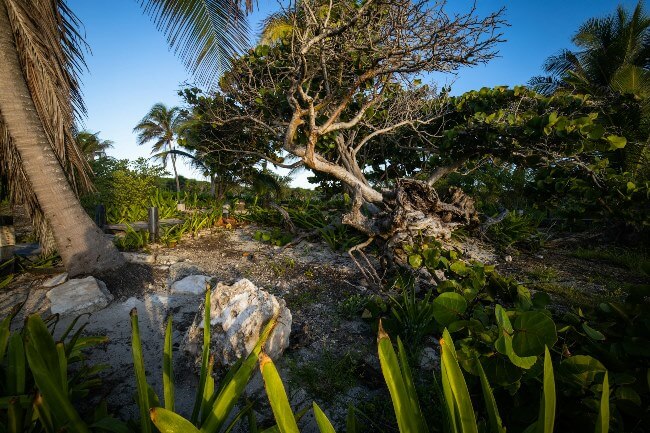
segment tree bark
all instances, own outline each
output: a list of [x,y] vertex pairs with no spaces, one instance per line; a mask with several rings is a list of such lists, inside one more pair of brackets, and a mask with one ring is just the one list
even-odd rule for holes
[[175,182],[176,184],[177,200],[180,200],[180,184],[176,166],[176,158],[175,154],[172,154],[171,157],[174,174]]
[[121,266],[124,262],[123,257],[84,211],[70,185],[50,145],[42,122],[38,115],[30,93],[20,64],[15,41],[5,3],[0,0],[0,116],[19,154],[25,172],[35,194],[40,207],[52,229],[58,251],[70,275],[101,273]]
[[214,173],[210,173],[210,194],[212,198],[216,198],[216,174]]

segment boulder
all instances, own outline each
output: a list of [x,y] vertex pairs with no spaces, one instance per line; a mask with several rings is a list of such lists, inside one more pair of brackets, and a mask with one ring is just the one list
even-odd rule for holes
[[210,276],[202,275],[190,275],[178,281],[174,282],[171,286],[171,294],[176,295],[200,295],[205,293],[206,288],[206,284],[208,284],[211,278]]
[[50,290],[45,294],[51,303],[51,310],[52,314],[68,315],[94,312],[104,308],[113,300],[113,297],[107,289],[105,284],[101,281],[91,276],[81,279],[72,279]]
[[[211,351],[215,356],[215,361],[224,366],[232,366],[238,359],[249,355],[257,342],[265,324],[274,316],[278,316],[278,322],[273,332],[267,341],[264,350],[272,359],[277,359],[288,346],[292,320],[292,316],[283,299],[279,299],[265,291],[260,289],[247,279],[243,279],[230,286],[220,283],[214,288],[211,294]],[[184,349],[195,356],[200,357],[202,349],[203,323],[203,307],[201,306],[192,325],[188,331],[184,345]]]
[[50,288],[55,287],[67,281],[68,277],[68,273],[63,273],[54,276],[45,281],[42,286],[45,288]]

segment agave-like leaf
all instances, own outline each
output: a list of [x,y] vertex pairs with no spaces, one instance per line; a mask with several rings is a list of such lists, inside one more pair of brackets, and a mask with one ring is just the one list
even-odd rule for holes
[[260,367],[267,395],[278,427],[281,433],[300,433],[292,410],[289,403],[285,388],[274,364],[269,356],[263,353],[260,356]]
[[234,406],[240,397],[255,369],[261,351],[274,328],[277,322],[277,317],[271,320],[262,331],[260,338],[250,355],[246,359],[237,369],[235,374],[231,376],[226,385],[220,388],[216,399],[207,418],[201,427],[201,433],[209,433],[219,431],[227,419]]
[[88,429],[73,406],[67,394],[63,392],[64,388],[61,379],[59,359],[55,343],[45,324],[39,316],[33,315],[27,318],[25,351],[29,366],[37,386],[43,397],[37,396],[35,403],[41,419],[47,424],[60,427],[65,425],[67,431],[78,433],[87,433]]
[[537,423],[537,433],[553,433],[554,427],[556,404],[556,397],[554,375],[552,361],[548,347],[545,347],[544,371],[543,380],[543,394],[540,403],[539,417]]
[[399,428],[402,433],[415,433],[419,431],[420,419],[420,415],[417,408],[413,407],[398,359],[388,334],[384,330],[380,320],[379,326],[378,345],[379,357],[383,375],[389,390]]
[[610,412],[609,401],[610,393],[608,376],[608,372],[605,372],[603,383],[603,387],[601,397],[599,413],[596,424],[595,433],[608,433],[609,429],[610,419]]
[[150,409],[150,418],[153,423],[161,433],[199,433],[199,430],[189,421],[172,411],[159,407]]
[[168,318],[165,333],[163,356],[163,379],[164,399],[165,409],[172,411],[174,411],[174,383],[173,362],[172,329],[172,317],[171,314]]
[[480,361],[477,360],[476,363],[481,383],[482,391],[490,424],[491,433],[504,433],[507,431],[503,426],[492,390],[490,386],[486,375]]
[[151,423],[149,415],[150,404],[149,397],[149,387],[146,380],[143,355],[139,330],[138,316],[137,309],[133,308],[130,313],[132,333],[132,352],[138,398],[138,404],[140,412],[141,433],[151,433]]
[[443,337],[440,341],[442,356],[442,363],[444,364],[449,386],[454,400],[459,422],[459,426],[462,433],[478,433],[478,429],[474,411],[468,389],[462,372],[458,363],[454,346],[449,332],[445,329],[443,333]]
[[315,402],[313,402],[313,406],[314,414],[317,424],[321,433],[336,433],[335,429],[325,414]]
[[198,386],[193,409],[192,414],[190,419],[192,423],[196,424],[198,420],[199,415],[203,401],[205,384],[207,380],[210,357],[210,301],[211,291],[209,285],[207,285],[205,293],[204,304],[203,339],[202,362]]

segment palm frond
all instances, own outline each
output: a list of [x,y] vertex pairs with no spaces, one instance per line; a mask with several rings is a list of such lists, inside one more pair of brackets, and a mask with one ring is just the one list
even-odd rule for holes
[[290,11],[279,11],[269,15],[261,21],[258,27],[258,39],[260,45],[272,45],[291,34],[294,27],[294,19]]
[[241,10],[241,0],[140,0],[144,11],[153,21],[158,29],[164,33],[170,46],[200,83],[211,86],[219,72],[226,69],[235,55],[243,51],[248,45],[248,33],[249,29],[245,14],[252,9],[252,0],[245,0],[245,10]]
[[91,182],[89,176],[90,168],[84,155],[76,146],[73,130],[74,121],[84,114],[85,110],[79,85],[78,75],[85,66],[83,54],[88,48],[79,32],[80,22],[62,0],[5,0],[20,62],[32,98],[47,135],[49,143],[66,173],[72,186],[87,190],[91,188]]

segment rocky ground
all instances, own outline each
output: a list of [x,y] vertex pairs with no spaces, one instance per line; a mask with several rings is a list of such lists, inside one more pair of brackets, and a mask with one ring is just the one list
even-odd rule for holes
[[[195,239],[186,239],[176,248],[154,248],[144,254],[130,255],[131,263],[119,272],[100,277],[114,298],[107,306],[91,315],[86,333],[109,336],[109,342],[90,354],[90,362],[110,364],[110,368],[103,373],[104,385],[101,392],[114,412],[124,418],[137,417],[133,397],[135,390],[130,343],[129,311],[134,307],[138,310],[148,381],[162,395],[162,349],[165,317],[172,313],[174,320],[174,336],[177,409],[187,416],[193,403],[198,375],[195,359],[182,350],[182,343],[202,301],[200,294],[172,294],[172,283],[190,275],[205,275],[229,285],[245,277],[260,288],[286,301],[293,317],[289,346],[277,364],[288,390],[294,409],[299,410],[317,401],[336,424],[343,425],[349,403],[362,408],[373,431],[382,427],[390,404],[377,359],[375,332],[360,316],[363,300],[373,294],[346,253],[333,251],[324,244],[306,242],[284,249],[253,240],[256,226],[245,226],[233,230],[219,229],[205,232]],[[617,266],[577,258],[568,250],[550,249],[508,256],[487,251],[480,244],[472,243],[464,247],[466,254],[496,263],[500,271],[513,275],[533,289],[549,291],[560,308],[619,296],[620,284],[647,284],[647,279]],[[0,313],[4,314],[15,304],[27,300],[16,324],[28,313],[39,312],[47,316],[53,308],[44,285],[59,270],[48,269],[21,274],[0,296]],[[258,402],[255,406],[262,424],[269,416],[261,380],[258,374],[249,385],[245,397]],[[432,339],[420,362],[424,370],[433,370],[437,364],[436,343]],[[301,421],[304,431],[314,431],[314,422],[309,412]],[[60,333],[75,315],[63,315],[58,329]]]
[[[122,418],[136,417],[133,395],[135,390],[130,343],[129,311],[134,307],[138,309],[148,381],[162,396],[162,350],[165,318],[172,313],[174,322],[177,409],[189,416],[193,402],[199,371],[193,359],[181,349],[181,343],[202,301],[202,295],[172,295],[170,288],[173,283],[190,275],[208,275],[228,285],[245,277],[262,289],[285,300],[293,316],[289,347],[277,364],[289,391],[294,408],[301,409],[315,400],[324,408],[328,408],[334,421],[343,422],[349,403],[373,399],[378,393],[386,398],[376,353],[375,336],[369,325],[361,319],[358,300],[371,294],[347,254],[331,251],[326,245],[304,242],[289,248],[283,249],[253,240],[254,225],[233,230],[217,229],[205,232],[195,239],[186,239],[176,248],[154,248],[146,254],[130,255],[133,262],[119,272],[98,277],[106,284],[114,299],[107,307],[93,313],[86,330],[89,334],[109,336],[109,343],[90,353],[90,362],[110,364],[111,368],[103,376],[104,384],[103,391],[111,408]],[[14,305],[28,299],[15,323],[20,324],[25,315],[37,312],[49,316],[52,306],[44,285],[58,270],[49,270],[22,274],[0,296],[0,312],[5,313]],[[261,400],[259,417],[262,422],[269,414],[265,412],[263,386],[260,378],[255,376],[246,392],[248,398]],[[63,316],[57,328],[62,331],[75,315]],[[313,421],[306,415],[302,422],[309,426]]]

